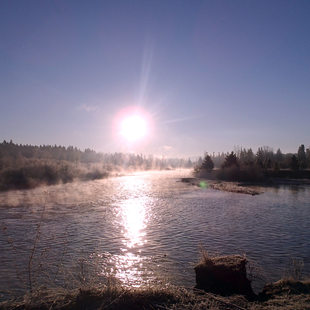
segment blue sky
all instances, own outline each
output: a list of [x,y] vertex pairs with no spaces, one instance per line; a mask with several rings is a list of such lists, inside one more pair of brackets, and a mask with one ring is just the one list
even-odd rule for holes
[[[0,8],[0,140],[11,139],[19,143],[72,145],[82,148],[89,147],[103,152],[130,151],[169,156],[181,156],[200,155],[205,151],[230,151],[236,146],[256,148],[265,145],[288,152],[295,152],[301,143],[310,146],[310,1],[271,1],[238,1],[166,1],[162,0],[152,1],[33,1],[1,0]],[[125,145],[116,137],[114,124],[116,115],[127,106],[141,106],[153,119],[153,133],[144,141],[131,146]]]

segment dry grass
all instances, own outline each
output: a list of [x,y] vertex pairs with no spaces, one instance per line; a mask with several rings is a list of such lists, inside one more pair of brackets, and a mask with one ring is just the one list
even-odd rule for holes
[[215,182],[210,184],[210,187],[214,189],[224,191],[238,193],[252,195],[252,196],[257,195],[262,193],[262,191],[256,188],[251,187],[242,185],[237,184],[239,183],[233,182]]
[[310,281],[286,281],[282,280],[268,286],[265,296],[255,301],[250,302],[242,296],[235,295],[228,297],[224,297],[196,290],[191,290],[180,287],[170,286],[165,288],[155,287],[147,287],[135,289],[126,289],[114,286],[108,286],[101,288],[88,288],[73,290],[55,290],[39,289],[24,296],[22,300],[7,301],[0,304],[0,309],[4,310],[37,309],[60,309],[64,310],[81,309],[91,309],[136,310],[146,309],[171,310],[181,309],[188,310],[197,310],[210,309],[215,310],[232,309],[242,310],[246,309],[257,310],[266,309],[270,310],[281,309],[301,310],[310,309]]
[[[297,279],[286,279],[265,286],[264,291],[253,301],[239,295],[225,297],[195,289],[194,290],[168,285],[164,287],[157,287],[125,288],[113,283],[99,287],[92,283],[85,280],[88,274],[82,260],[80,270],[75,275],[81,280],[77,283],[71,282],[70,287],[79,288],[70,290],[65,288],[51,289],[41,288],[34,285],[32,272],[34,255],[36,251],[36,245],[40,235],[41,224],[44,213],[43,209],[40,221],[37,227],[35,239],[29,258],[28,271],[28,293],[18,299],[8,300],[0,304],[0,309],[6,310],[29,309],[112,309],[118,310],[125,309],[139,310],[144,309],[175,309],[194,310],[211,309],[215,310],[230,309],[250,309],[254,310],[267,309],[271,310],[278,309],[310,309],[310,281],[296,281],[301,278],[302,262],[295,259],[292,263],[293,276]],[[210,266],[206,269],[219,269],[226,272],[237,271],[247,257],[238,255],[215,257],[208,254],[202,247],[200,264]],[[36,276],[43,277],[42,271]]]
[[259,296],[260,302],[253,304],[251,309],[267,309],[271,310],[276,309],[290,309],[303,310],[310,309],[310,280],[299,281],[293,280],[282,280],[266,285],[263,291]]
[[[235,182],[218,181],[206,178],[182,178],[181,181],[185,183],[189,183],[189,184],[205,188],[211,188],[217,190],[236,193],[252,195],[252,196],[261,194],[263,192],[262,191],[259,187],[249,186]],[[205,184],[202,187],[201,184]]]
[[134,289],[125,289],[118,287],[107,287],[100,289],[82,289],[70,291],[40,290],[24,296],[23,300],[0,303],[0,309],[6,310],[11,309],[90,309],[111,309],[115,310],[128,309],[136,310],[147,309],[197,309],[195,310],[210,309],[218,310],[221,309],[244,309],[227,300],[226,301],[209,294],[195,293],[193,291],[183,288],[171,286],[165,288],[156,288],[154,287]]
[[246,266],[248,262],[246,256],[236,255],[220,256],[210,257],[206,251],[201,249],[202,257],[201,262],[195,266],[196,280],[196,287],[204,290],[208,292],[212,292],[216,294],[220,294],[224,296],[229,296],[235,294],[241,294],[247,296],[248,299],[252,299],[256,298],[251,286],[251,281],[248,279]]

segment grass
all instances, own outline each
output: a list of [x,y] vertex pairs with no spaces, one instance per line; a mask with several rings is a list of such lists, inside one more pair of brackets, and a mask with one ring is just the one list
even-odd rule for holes
[[[193,310],[212,309],[210,310],[235,309],[241,310],[248,309],[256,310],[265,309],[273,310],[278,309],[294,309],[299,310],[310,309],[310,280],[299,281],[295,280],[291,277],[265,286],[263,291],[254,299],[248,299],[244,296],[236,294],[229,294],[229,296],[222,296],[210,291],[207,292],[200,289],[191,289],[178,286],[169,285],[159,286],[146,286],[138,288],[125,288],[112,281],[108,281],[106,285],[96,285],[93,281],[87,282],[81,281],[71,285],[77,289],[68,289],[63,287],[53,288],[55,289],[35,286],[29,288],[27,293],[23,296],[8,300],[0,303],[0,310],[40,309],[44,310],[59,309],[67,310],[80,309],[102,309],[125,310],[156,309],[177,310],[175,309]],[[225,270],[229,273],[232,269],[238,273],[241,269],[246,257],[238,255],[221,257],[210,257],[207,252],[203,250],[201,260],[199,264],[205,265],[212,269],[219,267],[223,272],[222,266],[225,266]]]
[[[290,278],[280,280],[274,283],[267,284],[262,292],[253,299],[248,299],[244,296],[236,294],[224,296],[198,289],[193,289],[170,285],[158,286],[146,286],[138,288],[125,288],[114,282],[109,282],[105,285],[96,286],[94,283],[77,283],[76,289],[57,288],[51,289],[52,288],[35,287],[27,292],[24,296],[0,303],[0,310],[40,309],[45,310],[60,309],[64,310],[83,309],[139,310],[142,309],[174,310],[179,309],[190,310],[200,310],[204,309],[219,310],[227,309],[228,310],[243,310],[247,309],[254,310],[260,310],[262,309],[273,310],[279,309],[300,310],[310,309],[310,280],[295,280],[291,277],[296,276],[295,271]],[[247,260],[245,256],[236,255],[228,256],[210,256],[203,248],[200,264],[204,265],[211,269],[219,267],[223,272],[222,266],[225,266],[225,270],[229,272],[233,271],[244,273],[243,266]],[[301,263],[298,263],[298,270]]]
[[246,296],[250,299],[255,299],[256,297],[251,286],[251,282],[248,278],[246,266],[248,262],[246,256],[237,255],[219,256],[212,257],[208,255],[206,251],[202,251],[202,259],[200,263],[195,266],[196,280],[196,287],[207,291],[226,296],[229,296],[235,294],[241,294]]
[[228,301],[225,301],[207,294],[195,293],[191,290],[179,287],[170,286],[165,288],[154,287],[150,287],[131,289],[126,289],[114,286],[112,287],[108,286],[100,289],[96,288],[87,288],[68,291],[62,290],[39,290],[31,294],[25,295],[23,299],[18,301],[0,303],[0,309],[70,309],[116,309],[114,310],[127,309],[137,310],[144,309],[195,309],[199,310],[206,309],[239,309]]
[[221,181],[217,181],[208,177],[209,176],[207,176],[203,177],[187,178],[183,178],[182,177],[181,182],[187,183],[195,186],[199,186],[201,188],[211,188],[217,190],[230,192],[246,194],[254,196],[254,195],[258,195],[262,193],[262,190],[257,187],[249,186],[245,184],[241,184],[236,182]]
[[310,309],[310,281],[281,280],[266,287],[263,295],[255,301],[249,301],[242,296],[238,295],[234,295],[229,297],[224,297],[210,293],[173,286],[161,287],[145,287],[132,289],[124,288],[117,286],[107,286],[99,288],[82,288],[74,290],[56,289],[52,290],[44,289],[39,289],[25,295],[22,299],[18,300],[8,301],[0,303],[0,309],[4,310],[37,309],[61,309],[65,310],[78,309],[108,309],[119,310],[164,309],[168,310],[185,309],[199,310],[206,309],[218,310],[227,309],[236,309],[240,310],[249,309],[255,310],[266,309],[272,310],[279,309],[303,310]]

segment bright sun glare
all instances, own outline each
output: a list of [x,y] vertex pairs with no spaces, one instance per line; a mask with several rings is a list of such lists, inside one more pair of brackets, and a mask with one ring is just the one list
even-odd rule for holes
[[134,142],[143,138],[147,135],[148,129],[146,119],[139,115],[130,115],[125,117],[121,122],[121,128],[120,132],[123,137],[128,141],[130,142]]

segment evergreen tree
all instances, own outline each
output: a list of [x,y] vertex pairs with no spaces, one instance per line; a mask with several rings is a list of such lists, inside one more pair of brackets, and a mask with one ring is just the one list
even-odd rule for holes
[[307,168],[310,169],[310,147],[308,148],[307,148],[306,152],[306,156]]
[[239,167],[239,165],[236,154],[233,152],[230,153],[230,154],[225,157],[225,161],[222,166],[223,168],[234,167],[232,166]]
[[202,157],[199,157],[198,161],[197,162],[197,166],[200,167],[201,167],[202,163],[203,162]]
[[279,168],[284,158],[283,154],[280,149],[279,147],[275,155],[275,160],[279,166]]
[[201,165],[201,169],[208,171],[206,172],[211,172],[213,170],[214,166],[214,164],[211,158],[208,154],[206,154],[203,161]]
[[307,165],[306,160],[306,156],[305,147],[302,143],[298,149],[297,157],[299,164],[299,168],[301,169],[305,169]]
[[290,164],[290,168],[295,171],[297,171],[299,168],[299,163],[297,158],[296,155],[294,155],[291,157]]

